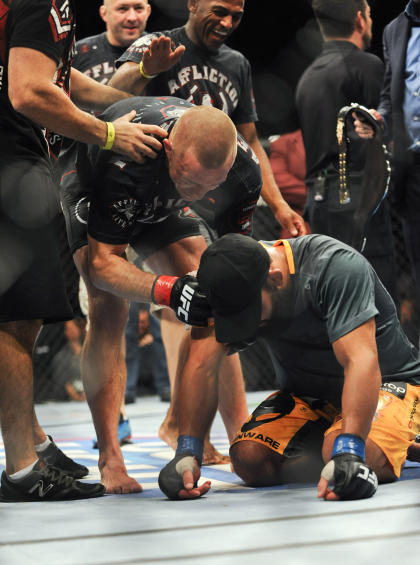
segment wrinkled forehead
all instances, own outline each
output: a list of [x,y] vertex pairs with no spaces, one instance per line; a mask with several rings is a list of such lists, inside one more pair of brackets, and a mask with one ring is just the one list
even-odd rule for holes
[[196,4],[202,6],[200,7],[204,7],[211,8],[220,7],[233,12],[243,12],[245,3],[245,0],[196,0]]
[[104,0],[103,4],[108,8],[112,8],[115,9],[122,6],[126,7],[137,6],[145,6],[150,2],[147,0]]

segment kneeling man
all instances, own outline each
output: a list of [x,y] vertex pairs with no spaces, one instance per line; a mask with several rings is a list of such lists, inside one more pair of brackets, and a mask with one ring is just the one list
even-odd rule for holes
[[408,451],[412,458],[419,457],[415,439],[420,430],[420,362],[418,352],[402,331],[394,303],[365,258],[353,249],[327,236],[311,235],[292,240],[261,242],[235,234],[228,234],[213,243],[203,254],[197,276],[200,288],[210,302],[214,315],[216,338],[230,353],[247,347],[259,336],[264,339],[281,381],[281,390],[268,397],[253,413],[238,433],[229,451],[235,471],[249,485],[257,486],[318,479],[318,496],[327,500],[368,498],[376,492],[378,483],[399,479]]

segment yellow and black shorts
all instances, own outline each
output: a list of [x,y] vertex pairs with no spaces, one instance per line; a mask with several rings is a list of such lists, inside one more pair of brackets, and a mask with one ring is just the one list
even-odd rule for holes
[[[420,432],[420,409],[419,405],[420,395],[420,386],[415,386],[402,382],[389,382],[382,385],[379,395],[379,401],[368,438],[380,448],[392,466],[396,476],[400,477],[407,454],[407,450],[409,446]],[[342,418],[337,418],[333,425],[327,430],[326,435],[336,430],[340,430],[342,425]]]
[[[264,445],[281,455],[288,457],[298,457],[312,450],[313,446],[314,431],[321,438],[335,430],[339,430],[343,422],[339,411],[327,402],[300,397],[281,391],[272,394],[257,407],[242,427],[234,439],[233,444],[242,441],[253,441]],[[393,468],[395,475],[399,477],[406,458],[408,448],[420,431],[420,410],[419,406],[420,386],[414,386],[401,382],[383,383],[380,392],[377,410],[368,436],[385,454]]]

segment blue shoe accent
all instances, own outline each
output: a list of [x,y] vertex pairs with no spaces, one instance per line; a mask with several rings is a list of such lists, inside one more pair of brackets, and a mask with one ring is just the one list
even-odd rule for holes
[[[124,420],[120,417],[118,425],[118,438],[120,446],[133,443],[131,437],[131,427],[128,419]],[[95,438],[93,441],[93,448],[98,449],[97,439]]]
[[133,443],[131,437],[131,427],[128,419],[124,420],[120,419],[120,421],[118,425],[118,437],[120,445],[121,446],[127,444],[131,444]]

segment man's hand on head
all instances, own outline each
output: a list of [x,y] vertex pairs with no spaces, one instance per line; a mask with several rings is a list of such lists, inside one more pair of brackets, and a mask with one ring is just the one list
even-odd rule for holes
[[144,162],[145,157],[152,158],[156,158],[159,152],[162,148],[162,145],[158,138],[164,138],[168,135],[164,129],[154,125],[135,123],[132,122],[136,115],[135,109],[130,112],[120,117],[113,122],[115,129],[115,139],[111,148],[114,152],[126,155],[135,161],[140,163]]

